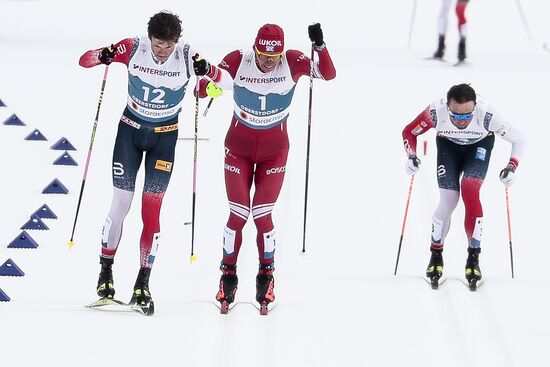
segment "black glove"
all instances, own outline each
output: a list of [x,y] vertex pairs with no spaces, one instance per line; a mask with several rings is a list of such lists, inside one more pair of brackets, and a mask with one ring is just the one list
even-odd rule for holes
[[511,186],[513,182],[514,178],[514,175],[516,167],[515,164],[514,164],[510,162],[504,169],[500,171],[499,177],[502,183],[507,187]]
[[421,161],[415,154],[410,154],[406,164],[406,171],[408,175],[412,175],[417,173],[420,167]]
[[211,69],[211,65],[204,59],[200,58],[201,57],[197,54],[191,58],[195,61],[193,61],[193,68],[196,76],[201,76],[205,75],[209,73]]
[[110,47],[106,47],[101,50],[101,55],[100,53],[99,59],[103,64],[107,65],[111,64],[116,55],[116,50],[112,44]]
[[323,39],[323,34],[320,23],[314,23],[316,24],[309,25],[308,28],[308,34],[311,41],[311,42],[315,44],[315,46],[322,46],[324,42]]

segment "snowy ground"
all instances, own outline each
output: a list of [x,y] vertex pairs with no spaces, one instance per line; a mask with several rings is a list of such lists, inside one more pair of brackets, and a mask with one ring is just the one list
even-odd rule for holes
[[[550,37],[548,1],[521,0],[533,38],[529,41],[514,0],[472,1],[469,10],[469,65],[460,68],[424,60],[435,50],[435,22],[439,0],[418,1],[410,51],[406,49],[413,0],[313,2],[280,1],[262,7],[252,0],[200,3],[125,1],[11,1],[0,1],[0,98],[8,107],[0,107],[0,122],[15,112],[28,126],[20,127],[0,125],[0,192],[4,193],[0,208],[0,264],[10,257],[26,274],[19,278],[0,277],[0,286],[12,299],[0,305],[0,362],[1,366],[135,364],[218,366],[367,366],[548,366],[550,336],[548,259],[550,254],[545,238],[548,179],[546,137],[538,131],[545,122],[550,74],[550,55],[541,46]],[[306,256],[301,256],[308,82],[303,79],[297,87],[289,124],[291,147],[284,187],[274,214],[278,237],[276,282],[277,306],[268,317],[261,317],[253,306],[256,259],[254,224],[247,224],[239,265],[240,285],[235,309],[227,316],[219,315],[214,303],[221,255],[221,234],[228,214],[223,177],[223,142],[232,107],[231,95],[216,100],[207,118],[200,121],[199,135],[211,139],[200,143],[195,262],[189,265],[190,227],[182,225],[191,217],[193,144],[189,141],[179,141],[174,174],[162,208],[162,240],[150,284],[158,308],[153,318],[84,310],[83,305],[95,300],[100,233],[111,199],[110,164],[116,125],[125,103],[126,73],[122,65],[111,66],[73,248],[67,249],[104,68],[85,70],[76,65],[81,52],[145,32],[147,19],[162,8],[180,13],[184,23],[184,37],[214,63],[229,51],[251,45],[258,27],[267,22],[277,22],[285,28],[287,47],[308,51],[307,24],[320,20],[339,75],[332,83],[315,82]],[[404,125],[451,85],[467,81],[497,105],[529,139],[528,151],[517,172],[517,181],[510,191],[516,278],[511,280],[504,189],[496,176],[508,159],[510,146],[498,138],[482,193],[485,215],[484,237],[481,264],[486,281],[478,293],[470,293],[462,283],[466,251],[462,203],[457,209],[445,249],[447,282],[436,293],[421,279],[428,261],[431,214],[438,201],[433,132],[425,135],[429,148],[415,181],[398,275],[392,276],[409,180],[403,169],[405,161],[400,134]],[[127,220],[114,267],[117,295],[127,301],[139,266],[140,202],[137,197]],[[51,230],[28,232],[41,245],[35,250],[7,249],[31,214],[45,203],[60,217],[46,222]],[[61,153],[48,148],[63,136],[79,149],[72,154],[79,167],[55,166],[51,164]],[[193,99],[186,96],[179,137],[193,136]],[[41,190],[56,176],[70,190],[69,195],[41,195]],[[456,19],[451,11],[447,59],[452,62],[456,55]],[[37,127],[49,140],[45,142],[25,141],[24,137]]]

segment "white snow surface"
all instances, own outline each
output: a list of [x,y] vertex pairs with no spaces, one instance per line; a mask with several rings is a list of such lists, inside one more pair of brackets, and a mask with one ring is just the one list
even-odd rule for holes
[[[549,268],[550,249],[546,231],[549,204],[546,135],[550,55],[542,47],[550,32],[547,20],[550,3],[540,0],[521,0],[532,37],[528,37],[514,0],[472,1],[469,6],[468,65],[456,69],[449,64],[423,60],[435,50],[438,0],[418,1],[411,43],[407,48],[413,0],[344,0],[332,2],[282,0],[266,4],[250,0],[196,2],[160,1],[0,1],[0,99],[8,106],[0,108],[0,122],[15,112],[27,125],[23,127],[0,125],[1,204],[0,209],[0,264],[10,258],[26,273],[24,277],[0,277],[0,287],[12,300],[0,304],[0,366],[113,366],[117,365],[196,366],[539,366],[550,365]],[[222,232],[229,212],[223,178],[223,142],[232,112],[231,92],[215,101],[207,118],[200,118],[199,135],[210,139],[199,143],[195,251],[197,262],[189,263],[191,228],[182,224],[191,218],[193,142],[178,141],[174,171],[161,214],[162,237],[150,284],[157,308],[154,317],[88,310],[82,306],[95,300],[101,229],[111,201],[111,157],[117,124],[126,100],[127,74],[123,64],[113,64],[109,74],[75,236],[75,248],[68,249],[104,68],[83,69],[77,60],[84,51],[144,33],[150,15],[167,8],[182,16],[185,38],[214,64],[232,50],[251,46],[258,28],[265,23],[278,23],[285,29],[286,47],[310,52],[306,25],[320,21],[337,70],[336,80],[314,82],[306,256],[301,256],[309,80],[303,77],[297,88],[288,124],[291,145],[284,186],[273,215],[277,231],[276,306],[266,318],[253,307],[257,261],[254,224],[247,223],[238,269],[240,281],[236,307],[226,316],[220,314],[214,302],[222,252]],[[481,195],[485,214],[481,261],[485,282],[476,294],[462,283],[466,253],[462,203],[456,209],[444,252],[446,281],[436,292],[422,279],[429,257],[431,215],[438,201],[433,131],[421,137],[429,149],[415,180],[397,277],[393,275],[408,187],[400,131],[433,99],[460,82],[467,82],[496,105],[528,139],[529,146],[510,190],[515,279],[511,278],[505,195],[497,174],[508,162],[510,145],[498,137]],[[114,267],[117,296],[127,302],[139,267],[140,189],[126,222]],[[28,232],[40,244],[36,250],[8,249],[7,245],[21,233],[20,226],[44,203],[60,218],[45,221],[51,230]],[[51,165],[61,153],[49,147],[64,136],[79,149],[71,154],[80,164],[76,167]],[[180,137],[193,137],[193,99],[189,89],[180,118]],[[451,10],[446,59],[453,63],[457,47],[456,18]],[[56,177],[70,190],[69,195],[42,195],[41,190]],[[23,138],[38,128],[49,141],[27,141]],[[142,189],[143,171],[136,186]]]

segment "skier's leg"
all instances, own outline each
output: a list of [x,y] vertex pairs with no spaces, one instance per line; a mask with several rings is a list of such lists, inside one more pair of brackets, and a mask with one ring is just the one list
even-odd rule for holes
[[286,123],[271,129],[262,137],[261,146],[265,148],[261,151],[261,161],[257,165],[255,175],[255,192],[252,204],[252,213],[257,230],[257,241],[259,261],[259,269],[256,278],[256,299],[263,307],[275,300],[273,275],[276,243],[276,235],[271,214],[281,190],[285,175],[289,144],[286,129]]
[[440,191],[440,201],[432,217],[432,228],[430,252],[431,252],[430,260],[426,272],[426,276],[432,279],[433,282],[437,283],[437,279],[442,276],[443,268],[443,260],[442,253],[445,240],[450,224],[452,213],[456,207],[459,199],[459,182],[460,170],[462,162],[461,156],[454,143],[444,138],[436,137],[437,151],[437,174],[438,184]]
[[242,231],[250,212],[250,192],[253,176],[254,163],[247,158],[234,153],[226,146],[226,152],[224,165],[226,192],[229,203],[230,212],[228,220],[224,229],[223,238],[223,264],[232,266],[236,266],[238,256],[242,242]]
[[442,249],[450,226],[451,218],[452,214],[458,203],[460,194],[458,191],[445,189],[440,188],[440,200],[438,205],[432,216],[432,232],[431,239],[432,243],[431,248],[436,249]]
[[467,22],[465,15],[465,11],[469,0],[458,0],[456,6],[456,13],[458,20],[458,29],[460,38],[458,48],[458,60],[462,61],[466,59],[466,45],[467,33],[468,29]]
[[437,20],[438,44],[437,50],[434,54],[433,58],[439,58],[439,59],[443,58],[445,50],[445,43],[446,33],[448,25],[448,15],[451,5],[451,0],[441,0],[441,6],[439,14]]
[[440,200],[438,206],[434,212],[432,219],[432,243],[431,248],[436,249],[443,249],[446,235],[449,229],[452,213],[456,207],[459,199],[459,179],[463,162],[463,158],[459,148],[456,144],[444,138],[436,137],[437,153],[437,178],[440,191]]
[[441,5],[437,20],[437,27],[438,35],[444,37],[446,34],[447,29],[448,25],[448,14],[450,10],[452,4],[452,0],[441,0]]
[[98,295],[102,297],[113,297],[115,292],[113,286],[112,265],[122,233],[123,223],[130,207],[134,192],[136,175],[140,165],[142,157],[142,152],[134,146],[133,142],[134,132],[133,128],[121,122],[119,124],[117,136],[115,142],[112,163],[112,177],[114,189],[111,207],[102,230],[102,243],[100,259],[101,269],[98,281],[97,290]]
[[464,164],[464,175],[462,181],[462,195],[465,207],[465,220],[464,224],[468,240],[469,247],[480,247],[483,218],[483,211],[479,196],[480,189],[486,175],[494,142],[494,135],[490,135],[470,148]]
[[257,230],[257,237],[256,242],[258,247],[259,263],[262,265],[268,265],[274,262],[276,239],[275,230],[272,219],[272,212],[283,184],[286,166],[286,153],[285,155],[268,161],[263,162],[257,165],[255,176],[255,192],[252,204],[252,214]]
[[140,268],[134,286],[134,290],[130,302],[146,308],[149,315],[154,311],[154,306],[149,288],[149,279],[160,241],[160,223],[159,218],[164,194],[169,184],[174,164],[174,156],[178,133],[177,130],[161,130],[164,132],[157,132],[150,126],[142,125],[139,142],[141,147],[146,151],[145,166],[145,177],[142,198],[142,217],[143,227],[140,239]]
[[236,266],[239,252],[242,242],[242,230],[248,218],[250,205],[250,190],[252,181],[253,163],[247,159],[234,154],[227,146],[225,149],[226,153],[224,166],[225,172],[226,193],[229,202],[230,214],[223,233],[223,258],[220,267],[222,274],[220,278],[218,291],[216,295],[216,300],[221,302],[222,313],[227,313],[228,309],[228,305],[234,301],[238,285],[238,279]]
[[274,259],[276,240],[276,236],[271,214],[276,202],[283,184],[289,147],[288,137],[286,131],[286,123],[271,129],[262,138],[259,145],[263,147],[260,153],[260,160],[256,167],[254,178],[255,178],[255,192],[252,204],[252,214],[257,230],[257,242],[260,265],[265,266],[272,264]]
[[157,251],[160,238],[160,223],[159,219],[163,198],[169,184],[174,165],[175,151],[175,147],[177,140],[177,130],[173,131],[158,133],[152,133],[149,139],[153,139],[154,143],[147,152],[145,162],[145,176],[144,187],[142,197],[142,214],[143,228],[140,240],[140,267],[151,268],[154,262]]
[[258,164],[255,176],[256,182],[256,189],[253,201],[252,213],[257,230],[257,241],[259,260],[259,268],[256,280],[256,298],[259,303],[266,304],[275,300],[274,289],[274,259],[276,244],[276,234],[272,220],[271,214],[281,189],[284,178],[286,166],[286,152],[283,156]]
[[467,20],[465,14],[466,8],[468,4],[468,0],[458,0],[456,4],[455,10],[457,18],[458,18],[458,27],[459,35],[461,40],[467,38]]

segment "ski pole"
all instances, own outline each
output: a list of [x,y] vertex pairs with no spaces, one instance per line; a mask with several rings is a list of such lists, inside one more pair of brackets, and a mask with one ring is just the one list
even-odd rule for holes
[[75,245],[73,241],[76,226],[80,207],[82,198],[87,176],[90,160],[97,127],[99,115],[108,74],[109,66],[110,65],[106,65],[105,69],[98,102],[96,114],[92,130],[89,148],[86,161],[83,177],[78,200],[74,221],[70,239],[67,244],[70,249]]
[[508,187],[505,187],[506,200],[507,218],[508,229],[509,247],[510,255],[511,269],[511,273],[513,279],[514,277],[514,269],[513,256],[512,239],[511,226],[510,211],[509,196],[509,192]]
[[306,157],[305,187],[304,211],[303,232],[303,241],[302,254],[305,254],[306,248],[305,249],[306,241],[306,234],[307,212],[308,191],[309,171],[310,144],[311,136],[311,128],[312,106],[313,82],[314,51],[314,47],[312,43],[311,50],[311,61],[310,76],[309,95],[308,118],[307,150]]
[[[177,138],[177,140],[181,140],[186,141],[193,140],[194,142],[194,136],[193,138],[191,137],[180,137],[182,138]],[[196,140],[201,141],[209,141],[209,138],[199,138]]]
[[200,77],[197,77],[195,89],[195,116],[194,139],[194,154],[193,177],[193,189],[192,204],[191,237],[191,249],[190,262],[192,263],[196,260],[196,256],[194,254],[194,245],[195,223],[196,194],[197,165],[198,138],[198,132],[199,110],[199,97],[200,81]]
[[400,238],[398,249],[397,257],[395,266],[394,275],[396,275],[400,256],[401,248],[403,240],[405,227],[410,201],[413,185],[415,175],[413,174],[411,177],[410,182],[406,204],[404,216],[402,224],[402,228]]
[[417,0],[414,0],[412,10],[409,28],[408,41],[407,45],[407,49],[410,50],[412,37],[412,33],[415,19],[415,15],[417,6]]
[[210,98],[209,102],[203,114],[203,117],[206,117],[209,110],[211,106],[214,99],[215,98]]
[[533,37],[528,24],[527,19],[524,14],[522,5],[521,4],[520,0],[516,0],[516,2],[520,16],[529,40],[531,42],[533,42]]

